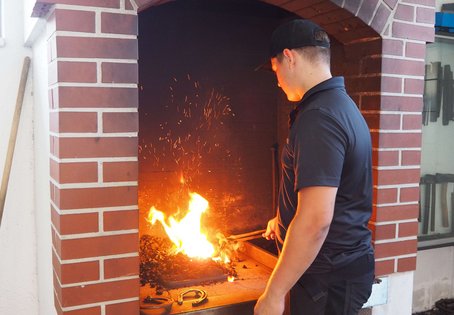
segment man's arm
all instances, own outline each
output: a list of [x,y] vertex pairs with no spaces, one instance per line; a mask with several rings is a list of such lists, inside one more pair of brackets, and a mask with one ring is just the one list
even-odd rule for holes
[[301,189],[298,193],[298,205],[296,214],[291,223],[287,232],[283,248],[275,268],[272,273],[264,293],[258,301],[255,310],[256,315],[268,314],[273,315],[282,315],[285,296],[297,281],[313,262],[326,238],[333,216],[335,199],[337,191],[337,187],[316,186]]

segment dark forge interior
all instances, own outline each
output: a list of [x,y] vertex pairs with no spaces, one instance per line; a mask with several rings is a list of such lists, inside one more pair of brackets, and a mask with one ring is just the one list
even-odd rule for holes
[[278,87],[273,73],[265,70],[253,71],[257,66],[267,60],[268,44],[272,30],[283,21],[295,16],[278,8],[256,1],[227,1],[187,0],[168,3],[139,13],[139,70],[140,92],[139,121],[139,190],[140,226],[141,234],[160,229],[152,227],[144,220],[150,207],[154,206],[168,215],[184,214],[187,208],[189,191],[198,193],[209,202],[209,210],[202,216],[203,224],[209,231],[219,231],[226,235],[240,233],[265,228],[268,220],[275,215],[275,195],[278,177],[277,169],[279,145],[285,138],[287,130],[287,113],[292,106]]

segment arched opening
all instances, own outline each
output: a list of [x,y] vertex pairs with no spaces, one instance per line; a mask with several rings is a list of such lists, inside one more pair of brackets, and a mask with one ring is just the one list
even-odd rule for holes
[[[209,202],[209,209],[200,219],[202,229],[212,243],[219,245],[218,231],[225,236],[264,229],[268,220],[274,217],[279,174],[279,153],[286,140],[288,113],[295,105],[287,101],[281,90],[277,87],[274,73],[263,70],[255,71],[256,67],[266,60],[270,35],[274,28],[284,21],[313,11],[300,10],[295,13],[258,1],[223,0],[214,2],[205,0],[187,0],[170,2],[140,11],[139,16],[139,220],[141,240],[141,281],[145,284],[140,297],[156,292],[149,285],[158,287],[158,291],[169,289],[174,296],[181,288],[209,282],[217,293],[206,307],[231,307],[258,298],[269,274],[265,273],[258,277],[252,264],[240,271],[237,263],[220,275],[205,263],[197,262],[186,269],[185,260],[160,262],[150,266],[160,258],[144,249],[153,247],[159,253],[166,245],[157,250],[155,245],[169,238],[159,221],[152,225],[148,220],[150,207],[154,207],[167,217],[172,216],[180,220],[188,213],[189,192],[198,193]],[[376,34],[357,18],[351,19],[351,14],[333,5],[325,8],[328,12],[324,25],[332,34],[333,74],[348,74],[347,81],[359,102],[362,91],[379,90],[379,76],[365,77],[361,72],[368,72],[373,49],[380,49],[380,45],[369,45],[377,40]],[[255,289],[242,291],[235,297],[233,284],[223,284],[232,270],[237,273],[237,282],[246,281],[253,275],[258,279],[254,281]],[[263,240],[254,240],[260,249],[275,255],[275,245]],[[172,275],[153,276],[160,268],[171,270]],[[369,33],[376,35],[371,39],[357,38]],[[337,11],[344,12],[339,21]],[[175,314],[186,310],[175,308]],[[344,46],[338,39],[349,44]],[[200,268],[204,269],[203,273],[196,271]],[[245,305],[251,309],[253,303]]]

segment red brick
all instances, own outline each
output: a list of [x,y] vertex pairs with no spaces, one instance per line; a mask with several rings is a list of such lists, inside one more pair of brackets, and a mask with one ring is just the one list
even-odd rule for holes
[[434,42],[434,27],[426,26],[420,26],[416,25],[397,22],[393,22],[392,31],[392,36],[396,38],[410,39],[414,40],[418,40],[426,42]]
[[405,56],[413,58],[425,59],[426,49],[426,44],[424,43],[419,43],[407,42],[405,48]]
[[385,3],[392,9],[394,9],[396,4],[397,4],[398,0],[384,0]]
[[397,20],[401,20],[406,21],[413,22],[415,13],[415,8],[414,6],[399,4],[395,12],[394,18]]
[[382,276],[394,273],[394,259],[389,259],[391,260],[377,261],[375,263],[375,275],[378,276]]
[[384,130],[398,130],[400,129],[400,125],[401,115],[399,114],[381,114],[380,117],[380,125],[379,129]]
[[367,42],[361,41],[342,46],[343,54],[348,64],[352,65],[365,58],[373,56],[377,56],[377,54],[381,54],[382,48],[381,40],[375,40],[365,41]]
[[138,255],[137,257],[132,257],[112,259],[108,259],[104,260],[104,279],[116,278],[121,277],[134,276],[139,274],[139,264],[140,264]]
[[369,1],[363,1],[360,8],[358,12],[358,17],[367,24],[368,24],[371,19],[379,1],[377,0],[373,0]]
[[359,6],[361,2],[360,0],[351,0],[353,1],[348,1],[344,3],[344,9],[350,12],[355,15],[358,11],[359,10]]
[[387,243],[375,244],[375,256],[377,259],[381,258],[412,254],[416,253],[417,245],[417,240],[415,239],[413,240],[399,241]]
[[304,10],[300,12],[305,16],[303,17],[310,18],[314,22],[318,24],[323,24],[336,23],[349,18],[353,15],[351,13],[335,5],[331,2],[320,2],[319,4],[315,4],[310,10]]
[[56,41],[57,53],[57,57],[64,58],[103,58],[126,59],[138,60],[138,48],[137,39],[100,38],[61,36],[57,36]]
[[382,71],[382,59],[383,58],[374,56],[372,57],[367,57],[362,60],[361,67],[361,74],[381,73]]
[[396,225],[394,224],[388,224],[386,225],[374,225],[373,228],[373,239],[376,240],[394,239],[396,236]]
[[383,30],[386,24],[391,13],[391,11],[386,5],[382,4],[381,3],[373,18],[370,24],[370,25],[376,32],[380,34]]
[[378,176],[376,176],[378,185],[388,185],[405,184],[418,183],[420,176],[420,168],[416,169],[401,169],[385,170],[381,170],[378,172]]
[[379,145],[380,148],[421,148],[421,133],[401,133],[403,134],[397,133],[386,133],[380,134]]
[[404,93],[409,94],[418,94],[422,95],[424,91],[424,80],[422,79],[413,79],[408,78],[404,79]]
[[111,113],[105,112],[102,117],[103,119],[103,133],[127,132],[138,132],[138,112],[119,112]]
[[403,48],[404,42],[402,40],[388,39],[383,39],[383,54],[401,56],[403,55]]
[[310,7],[311,6],[315,3],[321,1],[308,0],[310,1],[303,1],[305,2],[297,1],[288,1],[280,5],[280,6],[288,11],[293,12],[298,11],[304,8]]
[[398,259],[397,264],[398,264],[397,268],[397,272],[403,272],[416,270],[416,257],[410,257],[406,258],[402,258]]
[[54,303],[58,315],[101,315],[101,307],[94,307],[84,308],[76,310],[70,311],[63,311],[61,307],[61,306],[57,300],[55,293],[54,295]]
[[433,6],[434,8],[436,1],[434,0],[403,0],[403,2],[417,4],[419,4],[427,6]]
[[124,206],[134,205],[137,204],[137,187],[133,186],[121,186],[119,187],[84,188],[70,189],[64,189],[56,190],[57,193],[55,202],[58,207],[62,210],[103,207]]
[[416,22],[421,23],[434,24],[435,22],[435,9],[433,8],[416,7]]
[[410,75],[417,76],[424,76],[425,72],[425,66],[424,61],[418,61],[398,59],[383,58],[382,69],[383,73],[390,74]]
[[59,278],[61,283],[64,284],[77,283],[91,281],[95,281],[99,280],[99,261],[92,261],[90,262],[84,262],[68,264],[62,264],[60,267],[60,274]]
[[93,87],[60,87],[58,93],[58,106],[61,108],[73,107],[78,108],[82,107],[99,108],[110,107],[119,108],[124,107],[129,108],[133,107],[138,108],[138,92],[136,88],[115,88]]
[[137,253],[138,249],[138,234],[134,233],[132,234],[128,234],[104,236],[84,238],[77,239],[57,240],[61,245],[61,251],[60,255],[62,260],[75,259],[93,257],[132,253]]
[[422,97],[398,96],[382,96],[381,98],[382,110],[388,110],[395,111],[393,110],[404,112],[408,111],[413,112],[421,112],[423,107]]
[[139,294],[139,281],[135,279],[136,280],[129,280],[117,281],[79,286],[62,288],[62,306],[67,307],[101,302],[106,301],[117,300],[131,298],[137,298]]
[[129,210],[127,211],[122,211],[104,212],[104,231],[124,230],[133,229],[137,229],[139,225],[138,210]]
[[72,214],[68,214],[62,215],[58,214],[52,206],[51,218],[52,216],[52,222],[60,235],[87,233],[98,232],[99,230],[98,213]]
[[61,82],[91,83],[97,83],[97,66],[95,62],[66,62],[60,61],[57,62],[58,72],[58,81]]
[[364,77],[354,78],[345,78],[346,86],[349,93],[360,92],[367,92],[380,91],[380,82],[381,78],[378,74],[377,76]]
[[406,187],[400,189],[400,202],[415,202],[419,200],[419,187]]
[[376,113],[363,113],[363,116],[366,121],[367,125],[368,125],[369,129],[379,129],[380,127],[380,115]]
[[401,93],[402,91],[402,78],[394,77],[388,77],[384,76],[381,78],[382,84],[382,92]]
[[63,133],[93,133],[97,132],[97,113],[85,112],[50,112],[50,129],[52,132]]
[[403,150],[402,153],[402,162],[401,160],[402,165],[420,165],[421,159],[421,151],[411,150]]
[[399,223],[398,227],[399,233],[399,237],[404,237],[417,236],[418,232],[418,222],[407,222],[405,223]]
[[405,220],[414,219],[418,217],[419,210],[419,206],[416,204],[409,205],[403,205],[389,206],[377,207],[376,212],[376,216],[375,220],[378,222],[394,221],[401,220]]
[[379,95],[362,95],[359,103],[357,104],[360,106],[361,110],[380,110],[380,106],[381,96]]
[[120,8],[120,0],[42,0],[38,1],[41,3],[45,3],[56,4],[54,3],[62,4],[77,5],[89,7],[95,7],[116,8]]
[[98,182],[98,166],[96,162],[78,163],[58,163],[51,159],[50,162],[50,176],[54,179],[59,183],[79,183]]
[[388,188],[386,189],[378,189],[377,193],[377,197],[376,201],[378,204],[389,203],[393,203],[397,202],[397,189],[395,188]]
[[112,63],[104,62],[101,64],[102,70],[102,83],[138,83],[138,63]]
[[110,157],[132,157],[137,156],[137,137],[113,137],[103,138],[99,137],[79,138],[59,138],[51,137],[52,145],[51,153],[60,158],[77,158]]
[[103,181],[106,182],[132,181],[138,181],[138,162],[103,162]]
[[69,31],[78,32],[95,33],[95,12],[91,11],[65,10],[61,9],[55,9],[55,26],[57,31]]
[[397,151],[379,151],[378,154],[378,166],[397,166],[399,163],[399,152]]
[[138,22],[137,15],[125,14],[121,14],[102,12],[101,15],[101,32],[104,33],[120,34],[137,35],[138,33]]
[[402,126],[404,130],[421,130],[422,124],[422,115],[420,114],[416,114],[418,115],[403,115],[403,126]]
[[134,8],[130,1],[131,0],[126,0],[125,5],[125,9],[128,10],[134,10]]
[[133,302],[129,302],[114,304],[110,304],[106,306],[106,315],[117,315],[134,314],[138,314],[139,310],[139,301],[131,301]]

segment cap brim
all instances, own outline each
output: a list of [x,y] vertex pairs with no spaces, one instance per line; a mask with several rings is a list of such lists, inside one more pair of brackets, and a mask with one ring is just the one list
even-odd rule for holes
[[261,70],[266,71],[273,72],[271,64],[271,62],[272,61],[268,60],[267,61],[257,66],[254,70],[255,71],[259,71]]

